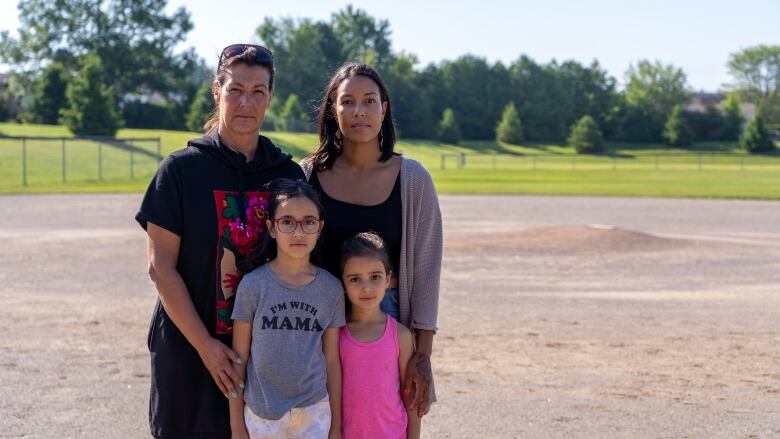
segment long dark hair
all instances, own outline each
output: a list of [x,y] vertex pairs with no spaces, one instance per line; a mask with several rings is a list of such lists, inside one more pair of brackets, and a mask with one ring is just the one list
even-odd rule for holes
[[[249,66],[261,66],[266,68],[270,72],[269,87],[269,91],[273,90],[275,70],[273,62],[262,59],[258,57],[256,48],[248,45],[245,51],[239,55],[231,57],[218,64],[212,84],[212,96],[215,96],[217,91],[223,86],[226,80],[226,70],[231,67],[236,65],[243,64]],[[207,135],[215,135],[219,127],[220,117],[220,106],[219,101],[215,98],[215,106],[209,117],[204,124],[203,129]]]
[[378,161],[385,161],[394,155],[394,146],[396,137],[388,91],[378,72],[367,64],[349,62],[342,65],[331,77],[325,89],[318,116],[319,134],[319,147],[310,155],[314,169],[318,171],[324,171],[332,167],[341,150],[336,144],[336,133],[339,129],[338,122],[334,113],[334,106],[337,98],[336,93],[342,82],[355,76],[364,76],[369,78],[379,87],[381,103],[386,103],[385,116],[380,130],[382,155]]
[[[267,184],[264,188],[271,192],[268,203],[267,218],[271,221],[275,220],[275,215],[279,205],[286,201],[296,198],[306,198],[314,204],[318,212],[319,218],[323,219],[324,209],[319,194],[313,187],[301,179],[295,180],[284,178],[278,178]],[[247,273],[277,257],[277,249],[276,240],[270,237],[270,233],[267,229],[260,244],[255,250],[237,264],[238,269],[243,273]],[[319,238],[309,260],[317,260]]]

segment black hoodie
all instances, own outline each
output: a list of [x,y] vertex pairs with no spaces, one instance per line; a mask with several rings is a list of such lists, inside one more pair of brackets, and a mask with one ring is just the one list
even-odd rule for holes
[[[190,141],[187,148],[173,153],[163,161],[145,194],[141,207],[135,218],[145,230],[149,222],[173,232],[181,238],[177,269],[185,284],[198,314],[209,332],[229,347],[232,343],[232,325],[231,316],[235,290],[242,275],[235,264],[258,245],[265,230],[265,217],[269,193],[263,190],[264,185],[277,178],[305,179],[304,174],[297,164],[266,137],[260,136],[258,148],[252,162],[246,162],[245,156],[226,147],[216,135]],[[171,320],[158,300],[153,314],[148,337],[148,344],[152,359],[150,421],[152,435],[208,438],[229,436],[229,417],[227,399],[222,395],[196,352]]]

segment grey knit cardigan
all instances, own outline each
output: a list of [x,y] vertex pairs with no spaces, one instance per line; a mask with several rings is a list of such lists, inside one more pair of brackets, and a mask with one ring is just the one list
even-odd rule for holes
[[[400,174],[402,213],[402,230],[399,269],[399,290],[400,320],[406,327],[436,331],[443,241],[441,213],[437,194],[431,176],[420,163],[412,159],[402,157]],[[300,164],[308,180],[310,180],[312,169],[311,158],[307,157]]]

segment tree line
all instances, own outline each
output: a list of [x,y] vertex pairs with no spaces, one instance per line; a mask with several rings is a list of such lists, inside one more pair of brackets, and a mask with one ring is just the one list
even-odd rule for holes
[[[640,60],[628,67],[622,90],[597,61],[587,64],[571,61],[540,63],[523,54],[510,64],[488,62],[483,57],[468,55],[418,68],[415,55],[392,49],[390,23],[349,5],[326,20],[282,18],[265,18],[255,31],[258,40],[274,52],[277,74],[275,95],[265,129],[310,131],[329,74],[346,60],[364,61],[380,71],[389,88],[399,134],[404,138],[439,139],[455,144],[461,139],[496,139],[508,143],[535,142],[566,142],[586,135],[595,146],[581,148],[585,151],[599,151],[602,139],[631,142],[664,142],[673,146],[684,146],[695,140],[736,140],[744,130],[739,102],[756,103],[761,124],[771,129],[780,128],[780,46],[755,46],[731,55],[727,63],[733,82],[722,109],[711,106],[703,112],[684,111],[692,91],[681,68],[655,61]],[[19,2],[20,36],[0,35],[0,59],[14,67],[11,83],[3,99],[16,102],[21,120],[44,123],[65,123],[76,133],[112,134],[119,126],[198,130],[213,107],[210,85],[211,71],[192,49],[176,54],[173,50],[193,27],[188,12],[183,8],[166,15],[164,0],[65,0],[58,2],[23,0]],[[89,111],[102,113],[100,118],[83,116]]]

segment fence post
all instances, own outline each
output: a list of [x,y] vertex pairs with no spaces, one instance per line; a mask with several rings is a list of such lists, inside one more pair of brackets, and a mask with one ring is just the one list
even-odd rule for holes
[[103,181],[102,164],[102,142],[98,141],[98,177],[99,181]]
[[465,153],[460,153],[460,158],[459,169],[461,169],[465,167],[466,161]]
[[61,140],[61,152],[62,166],[62,182],[65,183],[66,181],[66,149],[65,140],[63,137]]
[[130,178],[134,180],[134,144],[131,140],[129,143],[130,145]]
[[26,138],[22,138],[22,182],[23,186],[27,187],[27,180],[26,151]]

